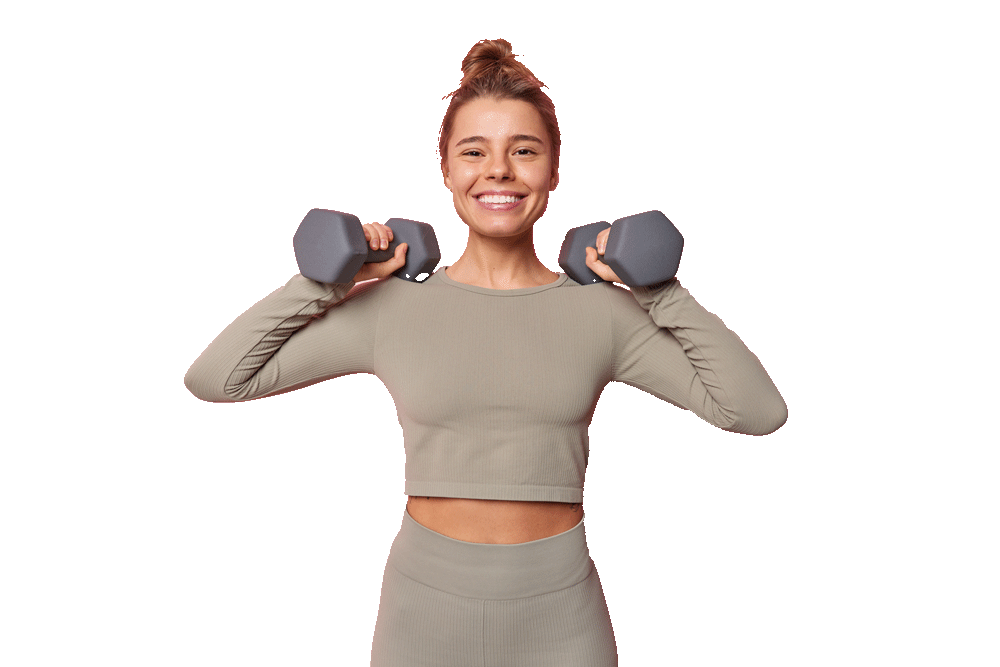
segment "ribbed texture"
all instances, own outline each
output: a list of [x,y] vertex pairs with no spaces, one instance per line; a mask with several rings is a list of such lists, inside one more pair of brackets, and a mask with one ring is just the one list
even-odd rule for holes
[[[403,525],[392,547],[383,582],[379,613],[373,638],[371,667],[612,667],[618,664],[613,630],[600,581],[587,550],[583,523],[565,533],[528,543],[505,545],[460,542],[426,529],[404,513]],[[444,574],[449,570],[462,574],[452,579]]]
[[777,429],[787,417],[784,402],[758,360],[720,319],[702,308],[676,280],[655,288],[627,290],[611,284],[580,286],[564,275],[550,285],[518,290],[493,290],[456,283],[441,269],[421,285],[393,278],[364,284],[343,299],[347,286],[323,285],[298,276],[244,313],[211,344],[187,373],[186,384],[197,397],[212,401],[248,400],[350,373],[374,373],[384,382],[395,402],[406,448],[406,493],[411,495],[564,502],[581,502],[589,449],[588,430],[601,391],[612,379],[627,383],[692,412],[722,429],[760,435]]

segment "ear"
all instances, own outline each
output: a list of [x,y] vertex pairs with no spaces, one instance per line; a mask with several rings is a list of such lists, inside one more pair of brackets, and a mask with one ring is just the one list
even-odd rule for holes
[[549,190],[550,192],[555,190],[558,184],[559,180],[558,169],[553,169],[552,174],[550,180],[550,186]]
[[452,182],[450,178],[450,172],[445,172],[442,168],[443,174],[443,178],[445,186],[450,190],[452,189]]

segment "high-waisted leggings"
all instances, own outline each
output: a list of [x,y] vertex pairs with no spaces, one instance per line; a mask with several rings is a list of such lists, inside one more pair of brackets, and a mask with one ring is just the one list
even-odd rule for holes
[[589,555],[582,519],[574,528],[554,536],[521,544],[484,544],[455,540],[422,526],[404,511],[403,524],[392,546],[386,565],[372,649],[371,667],[612,667],[618,664],[614,634],[598,574]]

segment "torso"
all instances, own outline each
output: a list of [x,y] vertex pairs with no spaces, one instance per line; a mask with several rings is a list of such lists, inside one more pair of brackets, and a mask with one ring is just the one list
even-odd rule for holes
[[494,544],[516,544],[546,538],[569,530],[578,524],[583,515],[582,504],[574,504],[550,502],[512,501],[414,496],[408,496],[407,511],[414,520],[431,530],[460,541]]
[[[493,544],[517,544],[550,537],[571,529],[577,525],[583,516],[582,504],[524,501],[510,501],[436,497],[408,496],[407,511],[414,520],[431,530],[460,541]],[[454,277],[447,272],[453,267],[445,267],[446,275],[454,280],[493,289],[513,289],[539,286],[557,281],[560,275],[543,268],[529,279],[498,285],[482,278],[471,278],[457,270]]]

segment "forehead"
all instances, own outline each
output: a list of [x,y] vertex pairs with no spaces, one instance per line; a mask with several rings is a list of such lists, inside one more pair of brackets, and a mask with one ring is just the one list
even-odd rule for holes
[[538,110],[530,103],[520,100],[479,98],[468,102],[459,109],[456,115],[449,143],[453,145],[465,138],[473,136],[481,136],[489,140],[503,140],[514,135],[531,135],[547,139],[547,131]]

